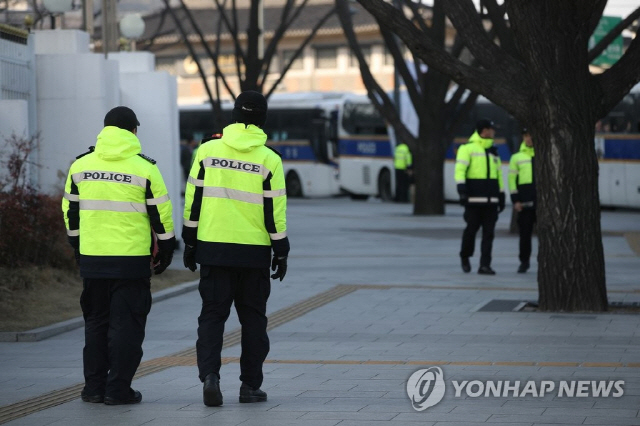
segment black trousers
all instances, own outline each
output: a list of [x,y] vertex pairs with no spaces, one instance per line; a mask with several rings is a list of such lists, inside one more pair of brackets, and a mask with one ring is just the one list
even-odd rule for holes
[[85,384],[84,393],[88,395],[103,395],[119,399],[125,399],[129,396],[130,384],[143,356],[142,345],[145,334],[146,319],[152,304],[149,278],[127,279],[95,279],[85,278],[80,302],[85,320],[85,346],[83,352]]
[[467,224],[463,233],[460,257],[467,258],[473,256],[475,248],[475,240],[477,231],[482,227],[481,253],[480,266],[491,266],[491,261],[492,245],[494,237],[495,225],[498,218],[498,206],[494,204],[487,204],[477,205],[469,204],[465,207],[464,218]]
[[400,202],[409,202],[409,191],[410,181],[409,176],[406,170],[395,169],[396,186],[395,201]]
[[225,322],[229,316],[232,303],[234,303],[242,327],[240,367],[241,371],[240,380],[253,388],[259,388],[263,381],[262,367],[270,348],[267,333],[266,303],[269,296],[271,287],[268,268],[249,268],[210,266],[202,265],[199,289],[202,300],[202,309],[198,321],[198,339],[196,345],[199,377],[202,382],[209,373],[215,373],[219,376]]
[[521,263],[529,262],[532,249],[531,248],[531,244],[533,229],[536,219],[536,212],[535,207],[531,209],[524,209],[519,212],[517,220],[519,228],[519,258]]

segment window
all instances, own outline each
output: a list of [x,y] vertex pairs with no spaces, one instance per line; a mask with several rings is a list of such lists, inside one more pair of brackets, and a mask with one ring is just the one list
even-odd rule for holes
[[[371,65],[371,61],[372,47],[370,46],[360,46],[361,49],[366,62],[370,67]],[[353,68],[358,68],[359,66],[357,58],[353,51],[350,51],[349,60],[349,66]]]
[[[283,68],[289,64],[296,50],[283,50],[282,55],[282,65],[281,70],[285,70]],[[291,65],[289,69],[292,70],[299,70],[303,69],[303,63],[302,59],[303,53],[302,51]]]
[[348,133],[356,135],[366,134],[367,135],[386,135],[387,131],[384,119],[380,115],[374,105],[370,103],[355,103],[347,102],[344,106],[342,121],[342,126]]
[[316,57],[316,67],[322,69],[328,69],[337,68],[337,47],[315,47]]

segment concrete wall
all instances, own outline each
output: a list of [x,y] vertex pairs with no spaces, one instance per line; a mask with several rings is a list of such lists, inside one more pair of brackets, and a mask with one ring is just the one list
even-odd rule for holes
[[131,108],[135,111],[140,123],[138,134],[142,147],[142,152],[155,160],[163,176],[173,204],[173,216],[178,236],[180,234],[182,219],[181,189],[182,184],[179,161],[179,132],[177,98],[177,86],[175,77],[165,72],[155,72],[155,63],[153,55],[147,52],[126,52],[124,53],[110,54],[108,58],[118,62],[120,70],[120,85],[121,103]]
[[0,142],[5,140],[13,134],[20,137],[29,137],[29,106],[27,100],[4,100],[0,99]]
[[153,54],[143,52],[129,52],[110,54],[107,60],[103,54],[90,53],[88,47],[89,39],[87,34],[77,30],[36,31],[37,108],[38,126],[41,136],[39,183],[42,190],[49,193],[61,193],[69,167],[77,155],[86,152],[89,146],[95,145],[97,135],[102,130],[104,116],[112,107],[125,104],[134,110],[141,124],[138,135],[142,145],[142,152],[156,160],[164,178],[174,205],[174,219],[178,233],[181,227],[181,177],[179,167],[179,140],[176,79],[165,72],[156,72]]
[[[21,138],[28,138],[30,134],[29,127],[29,104],[27,100],[7,100],[0,99],[0,160],[5,161],[9,152],[4,151],[4,147],[5,141],[14,135]],[[0,181],[3,181],[8,175],[8,171],[3,163],[0,167]]]
[[87,151],[88,146],[95,145],[96,137],[102,128],[103,119],[106,111],[120,103],[118,64],[105,60],[104,56],[90,53],[44,53],[39,47],[40,38],[49,39],[49,33],[53,33],[51,38],[67,31],[54,31],[36,32],[37,115],[41,141],[39,153],[39,160],[42,167],[39,170],[39,183],[42,190],[49,193],[61,193],[69,166],[77,155]]
[[[4,104],[0,108],[0,147],[4,142],[5,138],[14,134],[20,137],[33,137],[37,134],[36,109],[36,83],[34,41],[31,34],[25,41],[0,39],[0,103]],[[29,181],[32,185],[37,185],[37,168],[29,167],[27,173]],[[34,163],[38,163],[37,150],[28,159]],[[23,103],[14,101],[26,101],[26,117]],[[0,175],[4,171],[0,170]]]

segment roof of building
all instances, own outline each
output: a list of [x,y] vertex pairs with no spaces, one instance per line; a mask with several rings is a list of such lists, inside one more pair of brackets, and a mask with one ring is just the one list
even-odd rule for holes
[[[144,17],[146,26],[145,31],[140,40],[148,40],[156,36],[155,42],[160,43],[176,42],[181,38],[180,33],[169,11],[165,9]],[[306,36],[319,21],[323,17],[333,9],[333,2],[324,4],[309,4],[305,6],[287,31],[287,36]],[[219,16],[217,9],[209,8],[205,9],[191,9],[191,13],[198,27],[204,34],[207,39],[214,39],[217,31]],[[377,30],[378,25],[374,18],[356,2],[350,6],[354,11],[352,18],[356,31]],[[281,22],[282,14],[282,7],[264,7],[264,31],[267,38],[272,35]],[[337,15],[333,14],[322,27],[321,34],[341,33],[342,29]],[[175,13],[187,33],[194,38],[197,34],[183,10],[179,8],[173,8]],[[239,32],[242,38],[248,26],[249,9],[238,9],[237,18]],[[220,39],[230,38],[230,34],[225,25]],[[231,19],[231,14],[229,10],[228,15]]]

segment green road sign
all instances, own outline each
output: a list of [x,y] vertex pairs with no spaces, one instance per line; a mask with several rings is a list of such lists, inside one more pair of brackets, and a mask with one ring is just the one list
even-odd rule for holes
[[[621,57],[623,53],[623,38],[620,34],[607,47],[592,63],[594,65],[609,67],[616,63]],[[610,16],[602,16],[599,23],[589,41],[589,49],[593,48],[599,41],[603,38],[617,25],[622,21],[622,18]]]

